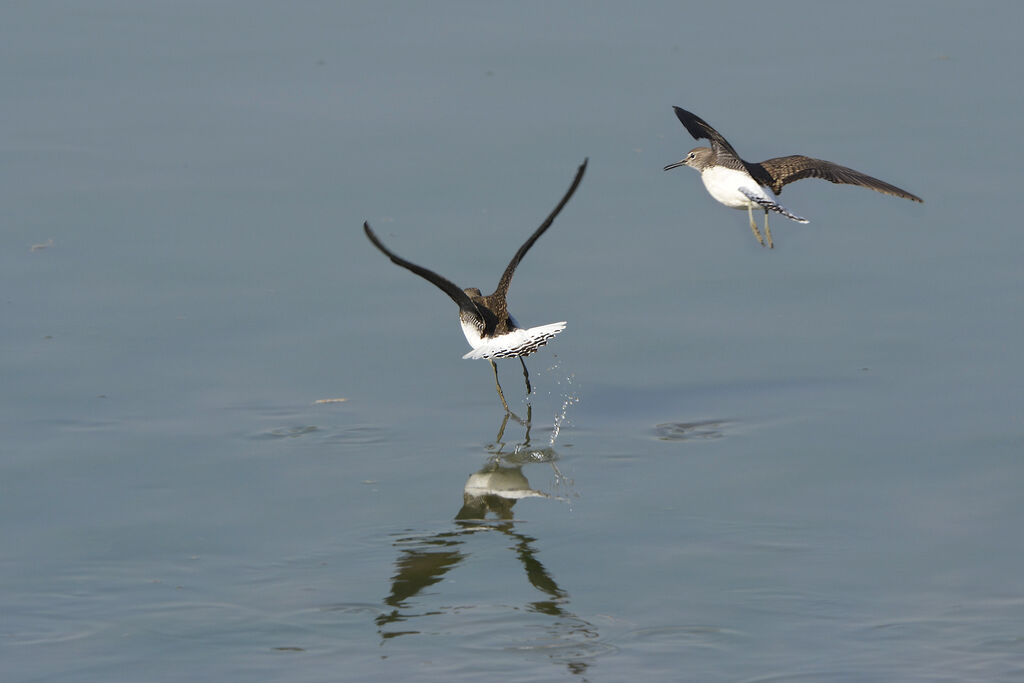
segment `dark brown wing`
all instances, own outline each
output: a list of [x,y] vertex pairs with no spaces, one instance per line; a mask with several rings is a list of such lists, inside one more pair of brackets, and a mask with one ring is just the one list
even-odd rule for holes
[[581,181],[587,167],[588,159],[585,159],[578,169],[574,180],[566,193],[558,204],[545,220],[523,244],[510,261],[503,274],[494,293],[488,298],[497,297],[504,301],[516,268],[523,257],[538,239],[552,224],[554,220],[573,195]]
[[750,166],[761,166],[770,179],[766,185],[771,188],[776,195],[780,194],[784,185],[808,177],[819,178],[834,183],[856,185],[894,196],[918,202],[924,202],[921,198],[884,181],[843,166],[827,161],[800,155],[792,155],[767,160]]
[[693,113],[674,105],[673,109],[678,119],[695,139],[706,139],[711,142],[712,148],[718,158],[718,162],[728,166],[728,160],[724,157],[733,157],[758,182],[763,185],[768,185],[770,181],[765,170],[757,164],[752,164],[744,161],[726,139],[705,121]]
[[465,292],[449,280],[430,270],[412,263],[398,256],[386,248],[369,226],[368,222],[364,222],[364,231],[369,240],[395,264],[407,269],[432,283],[443,291],[459,306],[460,310],[477,317],[481,322],[481,327],[493,329],[494,325],[494,316],[481,311]]
[[694,139],[706,139],[710,141],[715,152],[720,154],[724,152],[740,160],[739,155],[727,140],[705,121],[693,113],[674,105],[673,109],[677,117]]

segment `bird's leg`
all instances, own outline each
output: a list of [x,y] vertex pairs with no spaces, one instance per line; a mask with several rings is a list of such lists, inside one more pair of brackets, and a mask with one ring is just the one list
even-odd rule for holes
[[755,220],[752,213],[752,208],[753,204],[752,203],[748,205],[748,217],[750,222],[750,226],[755,237],[760,244],[764,247],[764,242],[761,235],[759,231]]
[[497,391],[506,413],[511,412],[508,406],[499,383],[497,369],[496,365],[492,359],[488,359],[492,367],[494,375]]
[[532,419],[532,404],[527,403],[527,415],[525,420],[521,418],[515,413],[511,411],[506,413],[502,426],[502,430],[499,435],[503,433],[505,426],[509,418],[515,420],[518,424],[523,425],[526,429],[526,440],[524,443],[528,445],[530,438],[529,432],[530,430]]
[[502,440],[507,423],[511,414],[510,412],[506,412],[496,437],[495,442],[498,446],[503,446]]
[[522,356],[519,357],[523,368],[523,372],[525,380],[527,393],[528,397],[532,393],[532,389],[531,384],[529,378],[528,371],[523,360]]
[[764,210],[765,216],[765,221],[764,226],[767,245],[768,248],[773,249],[773,243],[769,226],[769,212],[767,208]]

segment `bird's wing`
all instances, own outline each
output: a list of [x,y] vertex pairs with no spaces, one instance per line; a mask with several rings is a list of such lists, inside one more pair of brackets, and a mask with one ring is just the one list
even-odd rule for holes
[[740,160],[739,155],[727,140],[705,121],[693,113],[674,105],[674,111],[677,117],[691,135],[697,140],[706,139],[710,141],[715,152],[719,153],[724,152]]
[[727,140],[705,121],[693,113],[676,106],[672,107],[677,117],[691,135],[696,139],[706,139],[710,141],[713,150],[719,158],[730,156],[743,166],[752,177],[759,183],[763,185],[768,185],[770,180],[765,170],[758,165],[749,163],[743,160]]
[[[443,291],[459,306],[460,310],[474,315],[480,319],[483,327],[487,327],[488,318],[462,289],[444,277],[430,270],[412,263],[398,256],[385,247],[370,227],[368,222],[364,222],[364,230],[369,240],[395,264],[407,269],[434,284]],[[489,325],[493,331],[493,322]]]
[[784,157],[774,158],[750,166],[760,166],[771,179],[766,184],[776,194],[780,194],[784,185],[804,178],[813,177],[823,179],[833,183],[862,186],[883,193],[918,202],[924,202],[921,198],[891,184],[847,167],[830,162],[801,155],[793,155]]
[[510,261],[503,274],[495,291],[491,296],[500,296],[503,301],[506,295],[516,268],[523,257],[538,239],[552,224],[554,220],[573,195],[581,181],[589,160],[585,159],[578,169],[574,180],[566,193],[558,204],[545,220],[523,244]]

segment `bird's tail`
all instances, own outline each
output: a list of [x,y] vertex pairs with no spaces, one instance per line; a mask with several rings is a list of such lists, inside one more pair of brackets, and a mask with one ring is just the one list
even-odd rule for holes
[[503,335],[483,339],[479,345],[462,357],[465,359],[479,359],[512,358],[527,356],[533,353],[546,344],[566,327],[566,321],[526,329],[520,328]]
[[809,220],[794,214],[778,203],[766,197],[758,195],[744,187],[740,187],[739,191],[766,210],[776,212],[790,219],[803,224],[809,223]]

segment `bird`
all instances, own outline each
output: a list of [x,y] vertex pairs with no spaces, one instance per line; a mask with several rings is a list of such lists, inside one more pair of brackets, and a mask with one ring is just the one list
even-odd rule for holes
[[[923,203],[921,198],[884,181],[835,163],[800,155],[793,155],[768,159],[759,163],[748,162],[742,159],[726,139],[705,121],[691,112],[675,106],[674,111],[678,119],[695,139],[708,139],[712,147],[695,147],[681,160],[663,167],[666,171],[682,166],[688,166],[700,172],[705,188],[714,199],[728,207],[747,210],[751,228],[755,237],[762,246],[773,247],[768,220],[768,211],[774,211],[800,223],[808,223],[808,220],[792,213],[771,198],[762,188],[770,188],[775,195],[779,195],[786,184],[808,177],[816,177],[833,183],[855,185],[916,202]],[[764,229],[767,242],[762,238],[753,216],[753,209],[756,204],[765,211]]]
[[458,305],[461,328],[472,350],[464,355],[463,359],[487,359],[492,368],[498,394],[506,413],[510,412],[499,381],[497,367],[493,359],[517,358],[521,361],[528,396],[532,391],[528,371],[523,358],[532,354],[565,329],[567,323],[563,321],[529,328],[522,328],[508,311],[506,297],[515,270],[526,253],[553,222],[576,191],[587,168],[588,159],[584,159],[565,195],[544,221],[520,247],[506,267],[494,292],[487,296],[482,295],[481,290],[474,287],[462,289],[449,280],[433,271],[405,260],[387,248],[373,231],[367,221],[362,225],[369,240],[394,263],[431,282],[445,293]]

